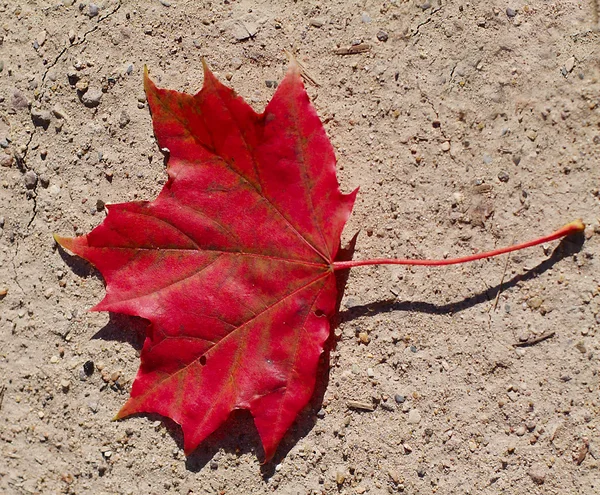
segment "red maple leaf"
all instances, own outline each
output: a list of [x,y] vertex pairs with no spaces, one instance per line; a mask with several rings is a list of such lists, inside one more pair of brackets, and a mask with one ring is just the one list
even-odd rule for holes
[[428,261],[398,260],[336,261],[342,229],[351,212],[356,192],[345,195],[338,190],[333,149],[304,89],[297,66],[293,64],[263,113],[258,114],[230,89],[222,85],[205,65],[203,89],[194,96],[157,88],[146,74],[144,82],[159,147],[169,150],[168,181],[155,201],[107,205],[108,217],[87,236],[55,239],[64,247],[94,264],[106,280],[106,297],[92,309],[140,316],[150,321],[141,355],[141,363],[130,397],[116,418],[138,413],[158,413],[171,418],[183,427],[185,453],[190,453],[236,409],[249,409],[263,444],[266,460],[272,457],[279,442],[313,393],[318,362],[329,333],[338,295],[334,270],[375,263],[416,264],[446,264],[468,261],[548,241],[584,228],[576,221],[550,236],[526,244],[455,260]]
[[204,88],[194,96],[157,88],[146,75],[145,86],[159,147],[169,149],[168,182],[155,201],[109,205],[107,219],[87,236],[57,240],[64,247],[93,263],[106,280],[106,297],[93,309],[141,316],[151,321],[141,355],[141,365],[129,399],[116,417],[151,411],[171,418],[183,427],[185,453],[191,452],[236,409],[250,410],[269,460],[282,437],[313,393],[318,361],[329,333],[329,320],[334,314],[337,295],[333,264],[338,251],[342,229],[351,212],[356,193],[345,195],[338,190],[333,149],[302,85],[298,69],[293,66],[263,113],[258,114],[205,67]]

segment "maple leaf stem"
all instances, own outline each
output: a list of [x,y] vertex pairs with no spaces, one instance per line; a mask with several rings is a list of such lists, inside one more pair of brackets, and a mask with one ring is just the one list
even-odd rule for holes
[[364,260],[338,261],[333,263],[334,270],[342,270],[360,266],[390,264],[399,265],[443,266],[468,262],[488,258],[534,246],[555,240],[566,236],[584,231],[585,225],[580,218],[568,224],[551,234],[534,240],[519,244],[490,251],[452,259],[432,260],[406,259],[378,259]]

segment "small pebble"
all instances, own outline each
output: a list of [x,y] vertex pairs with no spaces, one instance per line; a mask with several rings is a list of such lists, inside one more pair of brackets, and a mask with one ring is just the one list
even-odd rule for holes
[[85,375],[90,376],[93,374],[94,370],[94,362],[91,360],[89,360],[84,363],[83,368]]
[[421,416],[418,410],[416,409],[411,409],[408,415],[407,423],[412,424],[419,424],[421,421]]
[[528,473],[533,482],[539,485],[545,484],[546,476],[546,469],[541,465],[535,465],[532,466]]
[[389,37],[388,33],[382,30],[380,30],[377,34],[377,38],[379,41],[384,42],[388,41]]
[[122,110],[119,117],[119,126],[120,128],[124,128],[130,121],[130,117],[129,116],[125,110]]
[[25,173],[24,177],[25,187],[30,190],[35,188],[37,186],[38,178],[37,174],[32,170],[30,170]]
[[397,404],[401,404],[405,402],[406,399],[405,396],[398,394],[397,393],[394,397],[395,400]]
[[92,18],[98,15],[99,11],[99,7],[95,4],[91,3],[88,6],[88,15],[91,19]]
[[36,40],[39,46],[39,47],[43,46],[46,40],[47,36],[47,32],[44,30],[37,35]]
[[52,108],[52,112],[57,119],[66,119],[67,115],[63,108],[58,105],[56,105]]
[[521,425],[515,430],[515,434],[518,436],[523,436],[524,434],[525,436],[526,430],[525,426]]
[[309,24],[313,27],[318,28],[322,27],[325,23],[325,19],[320,17],[315,17],[317,18],[311,18],[309,22]]
[[576,61],[575,57],[572,57],[568,59],[565,64],[565,68],[568,73],[570,73],[574,68]]
[[506,8],[506,13],[507,17],[512,18],[514,18],[516,15],[517,14],[515,10],[509,7]]
[[60,383],[62,391],[65,393],[69,391],[70,387],[70,381],[68,380],[62,380]]
[[346,478],[345,474],[343,472],[339,471],[337,471],[336,474],[336,484],[338,485],[342,485],[344,482]]
[[322,407],[316,414],[317,417],[321,419],[322,419],[326,416],[326,412]]
[[488,164],[488,165],[492,163],[493,162],[493,158],[489,155],[488,154],[484,154],[483,156],[483,160],[484,164]]
[[81,93],[85,93],[88,90],[89,86],[89,81],[86,79],[81,79],[76,82],[75,87],[77,91]]
[[19,89],[15,88],[13,91],[11,102],[11,105],[14,110],[25,110],[29,108],[30,103],[27,98]]
[[217,470],[218,468],[218,463],[216,461],[212,461],[211,460],[210,465],[211,470]]
[[451,146],[449,141],[446,141],[441,144],[441,149],[443,152],[447,152],[450,151]]
[[102,91],[99,89],[91,89],[84,93],[80,97],[83,104],[87,107],[91,108],[95,107],[99,105],[103,95]]
[[367,371],[367,375],[369,378],[373,378],[375,376],[374,371],[372,368],[368,368]]
[[51,115],[49,111],[32,108],[30,113],[32,121],[35,126],[42,127],[45,129],[48,127],[51,121]]
[[361,17],[361,21],[364,23],[369,23],[371,22],[371,18],[369,14],[367,13],[362,13]]
[[531,141],[535,141],[537,137],[537,133],[536,131],[532,129],[528,129],[525,134]]
[[13,155],[2,153],[0,156],[0,166],[7,168],[9,168],[13,165],[14,159]]
[[498,179],[502,182],[508,182],[509,178],[509,174],[505,171],[500,171],[498,174]]

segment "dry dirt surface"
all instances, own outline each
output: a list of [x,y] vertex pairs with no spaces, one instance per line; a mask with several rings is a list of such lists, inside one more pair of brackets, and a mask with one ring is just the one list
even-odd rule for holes
[[[595,28],[594,2],[572,0],[408,1],[279,1],[105,0],[95,4],[70,0],[2,0],[0,10],[0,493],[7,494],[511,494],[600,494],[600,400],[599,395],[600,217],[600,37]],[[137,370],[143,320],[86,311],[104,296],[103,280],[91,266],[58,249],[51,234],[76,235],[88,232],[105,218],[104,203],[154,198],[166,180],[163,157],[155,142],[141,81],[145,63],[158,85],[192,93],[201,88],[203,55],[217,75],[261,112],[286,70],[286,50],[293,52],[312,80],[306,86],[337,152],[339,180],[344,191],[362,187],[344,240],[360,230],[355,258],[457,256],[537,237],[581,216],[588,226],[583,236],[504,257],[444,269],[371,267],[353,269],[342,304],[335,348],[321,371],[317,394],[282,443],[273,463],[261,466],[261,446],[249,417],[237,414],[188,458],[183,455],[180,428],[162,417],[143,416],[111,421],[126,399]]]

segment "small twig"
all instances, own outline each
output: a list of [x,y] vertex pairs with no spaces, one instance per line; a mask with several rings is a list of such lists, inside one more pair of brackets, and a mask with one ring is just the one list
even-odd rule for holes
[[315,86],[319,87],[320,85],[309,72],[306,68],[291,52],[284,48],[284,51],[290,61],[294,61],[300,69],[301,75],[306,81]]
[[[503,271],[503,273],[501,277],[497,294],[494,302],[493,309],[494,313],[497,309],[499,299],[503,289],[503,284],[507,270],[508,264],[512,253],[508,253]],[[515,242],[514,237],[511,243],[512,244]]]
[[352,409],[366,411],[371,412],[375,409],[372,404],[354,400],[350,400],[346,402],[348,409]]
[[537,336],[531,338],[525,341],[512,344],[515,347],[526,347],[534,345],[540,342],[550,338],[555,335],[555,331],[551,330],[543,333]]
[[371,45],[364,43],[362,43],[357,45],[353,45],[349,47],[339,48],[334,50],[333,53],[337,55],[349,55],[363,53],[371,50]]
[[6,388],[7,387],[3,385],[1,386],[0,387],[0,410],[1,410],[3,402],[5,392]]

